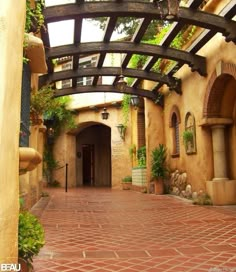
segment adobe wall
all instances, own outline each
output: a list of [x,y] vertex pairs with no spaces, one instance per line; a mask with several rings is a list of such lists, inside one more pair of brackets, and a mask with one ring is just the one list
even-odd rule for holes
[[[210,128],[204,128],[200,125],[202,121],[205,95],[209,81],[219,62],[223,61],[226,63],[236,63],[236,46],[231,42],[226,44],[221,34],[217,35],[199,51],[199,55],[207,56],[207,77],[202,77],[196,72],[192,73],[189,67],[186,64],[175,76],[182,78],[182,95],[178,95],[174,92],[169,93],[165,100],[164,117],[164,123],[166,135],[166,143],[168,148],[172,150],[172,144],[169,123],[171,111],[173,104],[177,106],[180,112],[180,117],[181,121],[179,125],[180,143],[180,157],[170,159],[170,165],[171,169],[178,169],[187,172],[188,180],[193,186],[193,190],[205,189],[205,182],[213,178],[213,174],[212,140]],[[185,116],[187,112],[193,113],[196,121],[196,137],[197,153],[192,155],[186,155],[182,137],[182,135],[184,130]]]
[[[104,125],[110,127],[111,131],[111,158],[112,162],[111,169],[111,180],[113,188],[120,188],[120,183],[123,177],[127,175],[131,175],[131,160],[129,156],[129,148],[131,144],[131,123],[129,123],[124,141],[121,139],[116,126],[121,123],[123,123],[122,114],[120,108],[112,107],[108,107],[107,110],[110,114],[108,120],[102,120],[101,115],[102,108],[98,112],[91,110],[84,110],[79,112],[76,118],[76,122],[78,125],[78,129],[73,131],[73,130],[68,134],[63,134],[56,140],[54,151],[55,159],[59,161],[62,165],[69,162],[70,166],[69,167],[68,186],[75,187],[78,183],[77,179],[78,177],[76,171],[82,172],[81,167],[78,163],[78,158],[76,158],[76,135],[80,132],[85,128],[95,123]],[[64,185],[64,170],[59,170],[55,172],[54,178],[60,182],[63,187]]]
[[23,45],[25,13],[25,1],[19,1],[17,4],[17,9],[11,8],[16,6],[15,0],[0,1],[0,50],[1,54],[0,69],[0,107],[1,111],[0,118],[0,140],[1,144],[0,161],[0,208],[0,263],[10,263],[17,262],[18,254],[17,246],[19,197],[19,143],[20,121],[20,105],[21,87],[22,71]]
[[[146,143],[147,173],[147,181],[148,185],[151,180],[151,158],[152,150],[157,147],[158,147],[159,144],[165,144],[165,136],[163,124],[163,108],[159,105],[156,104],[152,101],[148,99],[145,99],[145,121]],[[145,84],[144,82],[144,88],[150,88],[151,90],[152,86],[151,83],[146,82]]]

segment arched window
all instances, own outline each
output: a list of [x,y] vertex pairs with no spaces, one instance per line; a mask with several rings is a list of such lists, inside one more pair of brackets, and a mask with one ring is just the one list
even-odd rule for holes
[[180,116],[178,108],[175,105],[172,109],[170,117],[170,128],[172,128],[172,141],[173,145],[172,150],[172,157],[178,157],[180,153],[180,147],[179,130]]

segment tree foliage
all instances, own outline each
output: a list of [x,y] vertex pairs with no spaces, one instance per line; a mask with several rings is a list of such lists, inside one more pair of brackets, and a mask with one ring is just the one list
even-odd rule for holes
[[[128,17],[119,17],[117,21],[116,25],[114,29],[117,33],[130,37],[134,34],[140,22],[140,18]],[[154,37],[158,32],[160,27],[167,23],[166,22],[159,20],[153,20],[150,24],[142,40],[146,40],[153,39]],[[90,19],[89,20],[93,22],[101,28],[99,29],[105,30],[107,23],[107,17],[99,17]]]

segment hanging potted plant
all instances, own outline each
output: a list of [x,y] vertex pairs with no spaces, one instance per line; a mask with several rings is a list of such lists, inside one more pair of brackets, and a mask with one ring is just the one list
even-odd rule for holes
[[33,126],[34,125],[40,125],[42,122],[42,116],[46,111],[51,110],[54,106],[55,108],[55,101],[53,98],[54,93],[52,87],[49,85],[45,85],[47,86],[44,86],[39,90],[34,93],[31,94],[30,109],[30,118]]
[[163,194],[164,192],[164,181],[167,177],[169,172],[167,167],[166,164],[166,147],[162,144],[158,144],[160,145],[152,150],[151,159],[151,172],[152,180],[154,180],[155,190],[155,194]]

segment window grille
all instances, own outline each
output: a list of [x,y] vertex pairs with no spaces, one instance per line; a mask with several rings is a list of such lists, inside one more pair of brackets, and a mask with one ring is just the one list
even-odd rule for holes
[[30,98],[31,78],[31,74],[30,69],[28,64],[24,64],[23,67],[22,81],[21,100],[21,119],[20,130],[19,145],[22,147],[28,147],[29,145],[29,137],[30,133],[29,129],[30,123]]
[[[72,80],[70,79],[65,79],[67,80],[62,80],[62,88],[68,88],[72,87]],[[69,62],[63,63],[62,66],[62,70],[71,70],[72,68],[72,63],[70,60]]]
[[138,148],[139,148],[146,145],[145,132],[145,116],[143,112],[139,112],[138,115],[137,129],[138,131]]
[[173,153],[177,155],[178,154],[180,153],[180,149],[179,134],[179,123],[177,119],[177,117],[175,113],[173,113],[172,118],[173,135]]
[[[81,60],[81,62],[79,64],[79,68],[84,68],[95,67],[97,63],[97,56],[92,56],[94,57],[89,56],[91,57],[87,57]],[[91,76],[87,77],[81,77],[77,78],[77,86],[90,85],[92,85],[93,77]]]

